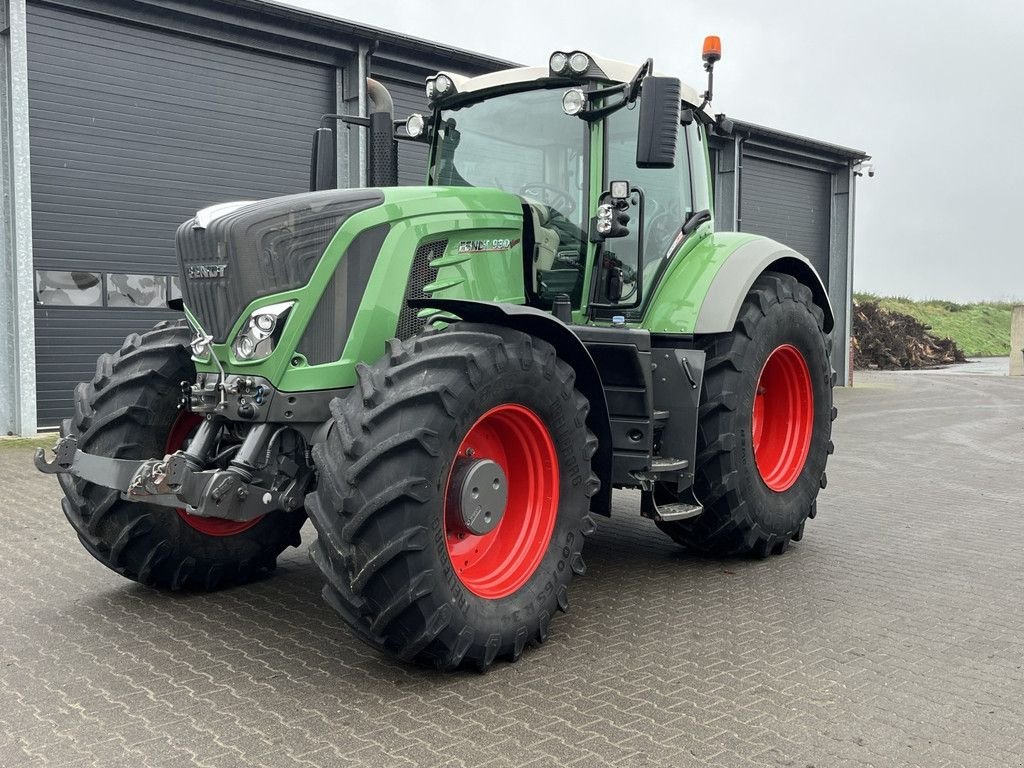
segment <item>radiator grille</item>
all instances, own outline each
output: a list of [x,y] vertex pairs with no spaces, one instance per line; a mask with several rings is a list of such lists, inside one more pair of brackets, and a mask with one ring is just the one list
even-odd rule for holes
[[437,279],[437,269],[431,267],[430,262],[441,257],[447,247],[447,239],[422,244],[418,247],[414,255],[396,330],[396,336],[403,341],[422,331],[424,323],[417,315],[420,310],[409,306],[408,301],[412,299],[426,298],[423,287]]

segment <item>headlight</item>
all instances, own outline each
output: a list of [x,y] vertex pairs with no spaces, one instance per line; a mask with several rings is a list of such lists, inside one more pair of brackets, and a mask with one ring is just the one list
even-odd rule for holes
[[586,103],[586,97],[582,89],[578,88],[568,89],[563,95],[562,100],[562,107],[565,114],[570,116],[579,114],[583,109]]
[[557,74],[563,74],[568,64],[568,56],[562,52],[554,52],[549,59],[549,66],[552,73]]
[[590,67],[590,60],[588,56],[581,52],[574,52],[569,58],[569,67],[573,73],[580,75],[584,74]]
[[425,122],[424,118],[421,114],[415,113],[410,115],[406,122],[406,132],[411,137],[416,138],[422,135],[425,129]]
[[240,360],[248,361],[265,359],[273,352],[282,332],[285,318],[295,302],[291,301],[262,307],[256,310],[247,318],[233,345],[234,354]]
[[606,235],[610,233],[612,228],[612,217],[613,213],[611,204],[601,204],[598,208],[596,229],[599,234]]

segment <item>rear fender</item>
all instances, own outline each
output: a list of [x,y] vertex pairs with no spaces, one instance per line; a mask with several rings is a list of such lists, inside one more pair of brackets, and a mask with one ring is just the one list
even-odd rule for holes
[[591,501],[592,511],[610,517],[611,494],[612,444],[608,409],[603,387],[596,365],[584,344],[568,326],[548,313],[529,306],[459,299],[426,298],[409,300],[411,307],[437,309],[466,321],[484,323],[508,327],[544,340],[553,345],[560,358],[572,367],[576,375],[575,386],[591,403],[586,425],[598,437],[598,447],[592,461],[594,471],[602,485]]
[[795,251],[767,238],[756,238],[739,246],[724,260],[710,284],[698,312],[693,332],[698,335],[728,332],[733,329],[743,302],[756,279],[767,270],[791,275],[812,290],[814,301],[824,312],[824,332],[830,333],[834,325],[834,316],[826,290],[820,276],[807,258]]

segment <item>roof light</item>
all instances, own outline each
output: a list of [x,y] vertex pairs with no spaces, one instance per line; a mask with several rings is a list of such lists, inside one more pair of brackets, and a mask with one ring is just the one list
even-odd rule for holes
[[435,81],[435,88],[438,96],[443,96],[450,92],[454,87],[452,80],[447,75],[439,74]]
[[564,73],[568,65],[569,60],[567,54],[560,52],[554,52],[549,59],[549,66],[551,71],[556,74],[560,74]]
[[435,82],[436,78],[428,78],[426,81],[425,92],[426,90],[426,96],[428,100],[433,100],[435,96],[436,89]]
[[574,74],[581,75],[585,73],[590,67],[590,58],[585,53],[579,52],[574,52],[569,58],[569,67]]
[[710,35],[704,38],[702,57],[705,62],[711,63],[716,62],[721,59],[722,56],[720,36]]
[[581,88],[573,88],[568,90],[563,94],[562,101],[563,112],[567,115],[573,116],[578,114],[584,109],[586,102],[586,96]]

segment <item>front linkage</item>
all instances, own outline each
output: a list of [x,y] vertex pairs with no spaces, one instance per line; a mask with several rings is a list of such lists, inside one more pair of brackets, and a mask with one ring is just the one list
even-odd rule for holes
[[271,461],[275,445],[291,427],[264,423],[253,425],[226,468],[208,469],[208,458],[225,423],[224,418],[208,415],[202,421],[188,446],[158,459],[131,460],[92,455],[79,449],[77,436],[69,435],[59,438],[54,448],[54,460],[48,461],[42,448],[37,449],[34,460],[36,468],[47,474],[66,473],[86,482],[120,491],[121,499],[187,510],[187,514],[207,518],[216,518],[240,522],[254,520],[274,511],[292,512],[300,508],[313,477],[311,468],[282,455],[274,465]]

